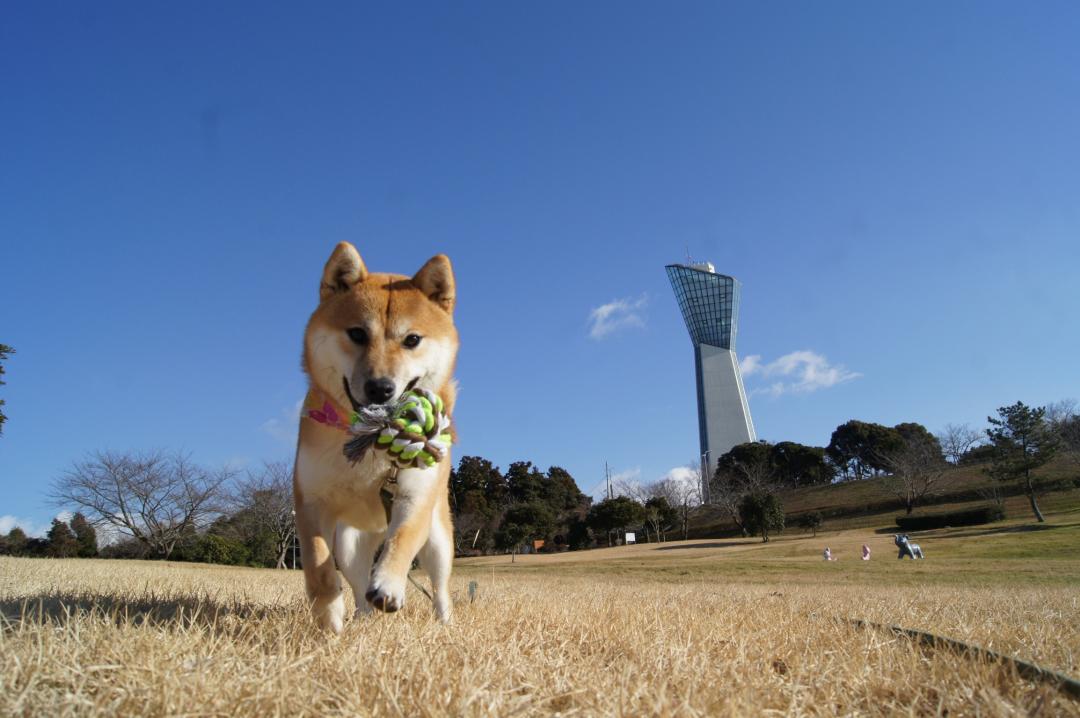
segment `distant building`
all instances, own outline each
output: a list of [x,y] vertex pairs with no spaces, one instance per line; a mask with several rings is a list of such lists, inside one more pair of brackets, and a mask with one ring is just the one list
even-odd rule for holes
[[[718,458],[738,444],[757,440],[749,409],[735,350],[740,291],[740,283],[733,277],[716,273],[712,263],[666,265],[666,270],[694,348],[700,449],[702,462],[710,476]],[[703,497],[707,499],[709,487],[703,486]]]

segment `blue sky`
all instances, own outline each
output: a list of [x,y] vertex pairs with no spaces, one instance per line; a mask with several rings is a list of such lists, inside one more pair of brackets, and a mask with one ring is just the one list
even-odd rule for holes
[[[662,267],[692,255],[743,281],[738,353],[761,368],[745,376],[760,437],[825,444],[834,426],[849,419],[983,425],[988,412],[1019,399],[1035,405],[1079,395],[1080,139],[1080,7],[1072,3],[554,3],[415,4],[404,8],[362,8],[355,5],[38,3],[0,10],[0,342],[16,346],[1,392],[10,419],[0,440],[0,517],[41,526],[55,511],[42,499],[47,484],[90,449],[182,448],[206,464],[248,465],[292,455],[295,407],[305,388],[299,364],[302,327],[314,305],[321,267],[336,241],[353,241],[371,269],[411,273],[438,251],[453,259],[459,285],[461,454],[565,466],[587,491],[601,482],[605,460],[620,474],[653,481],[697,455],[692,352]],[[529,411],[515,412],[513,394],[529,396]]]

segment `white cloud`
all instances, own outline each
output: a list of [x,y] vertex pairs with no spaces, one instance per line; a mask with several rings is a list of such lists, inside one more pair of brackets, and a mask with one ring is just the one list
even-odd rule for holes
[[617,299],[592,309],[589,316],[590,326],[589,336],[596,340],[602,339],[613,332],[629,327],[645,327],[644,319],[640,312],[647,304],[648,297],[643,295],[636,300],[624,299]]
[[743,376],[749,376],[760,371],[762,367],[760,355],[749,355],[740,360],[740,369]]
[[280,418],[272,418],[261,424],[260,429],[279,441],[290,444],[295,444],[297,437],[297,425],[300,417],[304,400],[300,400],[291,408],[282,409]]
[[[51,526],[52,519],[40,524],[35,520],[19,517],[12,515],[2,515],[0,518],[0,534],[6,535],[15,527],[21,528],[28,537],[40,538],[45,536]],[[68,511],[62,511],[54,517],[66,522],[70,521],[73,514]]]
[[697,485],[699,479],[698,470],[693,468],[693,466],[675,466],[675,468],[668,471],[664,476],[664,480],[669,479],[675,480],[675,482],[692,482]]
[[744,377],[759,376],[763,379],[777,378],[766,387],[759,387],[751,390],[751,394],[768,394],[775,397],[787,393],[809,393],[849,381],[862,376],[860,373],[851,371],[842,365],[831,365],[825,356],[809,350],[798,350],[785,355],[769,363],[763,363],[760,355],[749,355],[740,361],[740,370]]

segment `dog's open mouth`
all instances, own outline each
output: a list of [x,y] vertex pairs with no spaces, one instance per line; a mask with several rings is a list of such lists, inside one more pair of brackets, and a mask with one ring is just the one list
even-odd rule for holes
[[[351,388],[347,377],[343,376],[343,384],[345,392],[354,411],[359,411],[365,404],[357,400],[351,392]],[[412,390],[417,384],[420,378],[419,376],[412,379],[401,394],[396,398],[398,399],[406,393]]]

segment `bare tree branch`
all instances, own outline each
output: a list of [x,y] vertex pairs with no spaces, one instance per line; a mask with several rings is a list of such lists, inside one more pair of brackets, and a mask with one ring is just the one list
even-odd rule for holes
[[254,535],[264,531],[270,534],[273,544],[277,568],[286,568],[286,558],[294,540],[295,526],[293,511],[293,469],[291,464],[284,462],[266,462],[258,472],[250,472],[242,479],[238,480],[230,498],[231,505],[240,524],[238,528],[249,535],[244,537],[249,545],[254,544]]
[[687,538],[689,516],[692,510],[701,503],[701,495],[699,481],[696,468],[692,464],[687,467],[692,473],[688,472],[685,476],[677,477],[671,476],[643,487],[644,493],[649,497],[663,497],[669,505],[678,511],[684,540]]
[[954,424],[948,424],[937,436],[944,455],[954,464],[958,464],[968,452],[982,441],[984,435],[967,424],[960,425]]
[[931,442],[910,438],[903,438],[901,444],[895,449],[875,454],[876,458],[888,473],[884,480],[884,486],[904,503],[907,514],[911,514],[916,504],[936,490],[948,466],[936,447]]
[[99,452],[75,464],[53,483],[49,498],[55,506],[81,509],[95,526],[108,525],[137,540],[163,559],[168,557],[183,537],[201,528],[220,512],[221,487],[234,476],[228,469],[210,471],[196,465],[185,455],[154,452],[144,454]]

